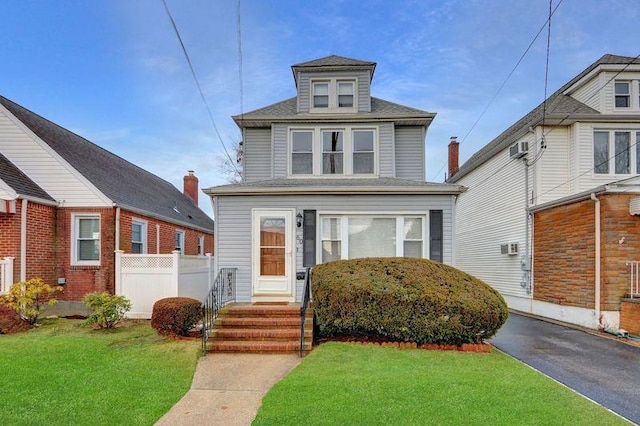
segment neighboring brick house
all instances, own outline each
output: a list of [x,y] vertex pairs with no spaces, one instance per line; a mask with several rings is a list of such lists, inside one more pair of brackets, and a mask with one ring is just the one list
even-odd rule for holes
[[[640,89],[640,61],[630,57],[604,55],[548,98],[545,104],[541,104],[472,156],[458,170],[457,165],[457,141],[450,142],[450,182],[465,185],[469,190],[459,197],[456,221],[456,266],[484,280],[502,293],[511,308],[593,328],[604,327],[622,327],[640,333],[637,311],[640,288],[631,288],[629,261],[640,261],[640,200]],[[626,296],[636,296],[635,301],[627,301]]]
[[38,276],[51,284],[64,283],[64,292],[57,297],[71,307],[90,291],[114,291],[114,251],[118,249],[128,253],[169,253],[177,248],[187,255],[214,253],[213,220],[197,207],[198,180],[191,171],[184,179],[184,194],[166,181],[105,150],[85,139],[51,122],[5,98],[0,98],[0,259],[13,257],[13,283]]

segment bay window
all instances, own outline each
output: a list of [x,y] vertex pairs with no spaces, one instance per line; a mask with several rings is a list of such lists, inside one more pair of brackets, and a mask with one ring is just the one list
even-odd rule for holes
[[[321,262],[327,262],[342,259],[350,259],[368,257],[411,257],[422,258],[427,257],[425,246],[426,230],[425,225],[427,217],[423,215],[386,215],[335,215],[327,216],[321,215],[320,225],[321,247]],[[442,221],[436,221],[429,230],[442,240]],[[440,252],[435,254],[434,260],[442,261],[441,248]]]
[[290,162],[289,171],[290,175],[373,175],[377,173],[377,129],[346,126],[339,128],[290,129],[289,142]]

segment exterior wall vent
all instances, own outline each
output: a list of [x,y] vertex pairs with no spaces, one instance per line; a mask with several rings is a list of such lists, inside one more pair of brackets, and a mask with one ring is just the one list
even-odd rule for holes
[[526,155],[528,151],[528,142],[526,141],[519,141],[510,147],[509,150],[510,158],[515,159],[521,158],[522,157]]
[[632,215],[640,215],[640,196],[634,196],[636,197],[631,197],[629,203],[629,213]]

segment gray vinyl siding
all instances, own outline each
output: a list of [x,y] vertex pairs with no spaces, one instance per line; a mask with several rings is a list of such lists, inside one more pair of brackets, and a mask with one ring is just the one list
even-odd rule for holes
[[341,79],[357,79],[358,112],[371,112],[370,89],[370,75],[368,71],[361,71],[349,73],[341,72],[305,73],[301,73],[298,79],[298,112],[309,112],[311,103],[310,98],[310,81],[316,79],[330,79],[334,78]]
[[273,178],[286,178],[288,175],[288,160],[289,162],[288,153],[288,124],[273,124]]
[[[341,195],[322,196],[304,195],[279,196],[266,195],[264,196],[217,196],[215,200],[216,222],[216,259],[218,267],[238,267],[237,284],[237,299],[241,302],[250,302],[252,281],[251,215],[254,208],[291,209],[301,212],[306,209],[317,210],[318,215],[325,213],[342,214],[414,214],[427,215],[429,210],[443,210],[443,263],[452,264],[453,258],[452,236],[453,230],[452,216],[453,196],[447,195]],[[296,270],[302,270],[302,228],[296,228]],[[296,300],[301,300],[302,284],[299,280],[296,284]],[[425,247],[428,247],[428,241],[424,241]]]
[[424,131],[422,126],[403,127],[395,127],[395,156],[396,178],[409,179],[423,181],[425,180],[425,150]]
[[271,128],[246,128],[244,131],[244,157],[243,162],[244,172],[244,178],[246,182],[250,182],[263,180],[271,178],[272,157],[271,140]]
[[395,177],[395,165],[394,132],[394,123],[379,123],[379,151],[380,149],[379,158],[379,173],[380,177]]

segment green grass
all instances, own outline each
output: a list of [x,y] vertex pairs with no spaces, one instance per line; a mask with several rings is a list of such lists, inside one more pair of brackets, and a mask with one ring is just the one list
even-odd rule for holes
[[495,350],[490,354],[480,354],[402,349],[339,343],[326,343],[316,349],[291,373],[268,392],[253,425],[461,425],[562,425],[627,424],[624,420],[509,357]]
[[147,322],[131,322],[112,330],[94,330],[80,326],[80,320],[45,320],[40,327],[26,333],[0,336],[0,425],[151,425],[170,409],[189,389],[200,350],[200,341],[172,340],[158,336]]

